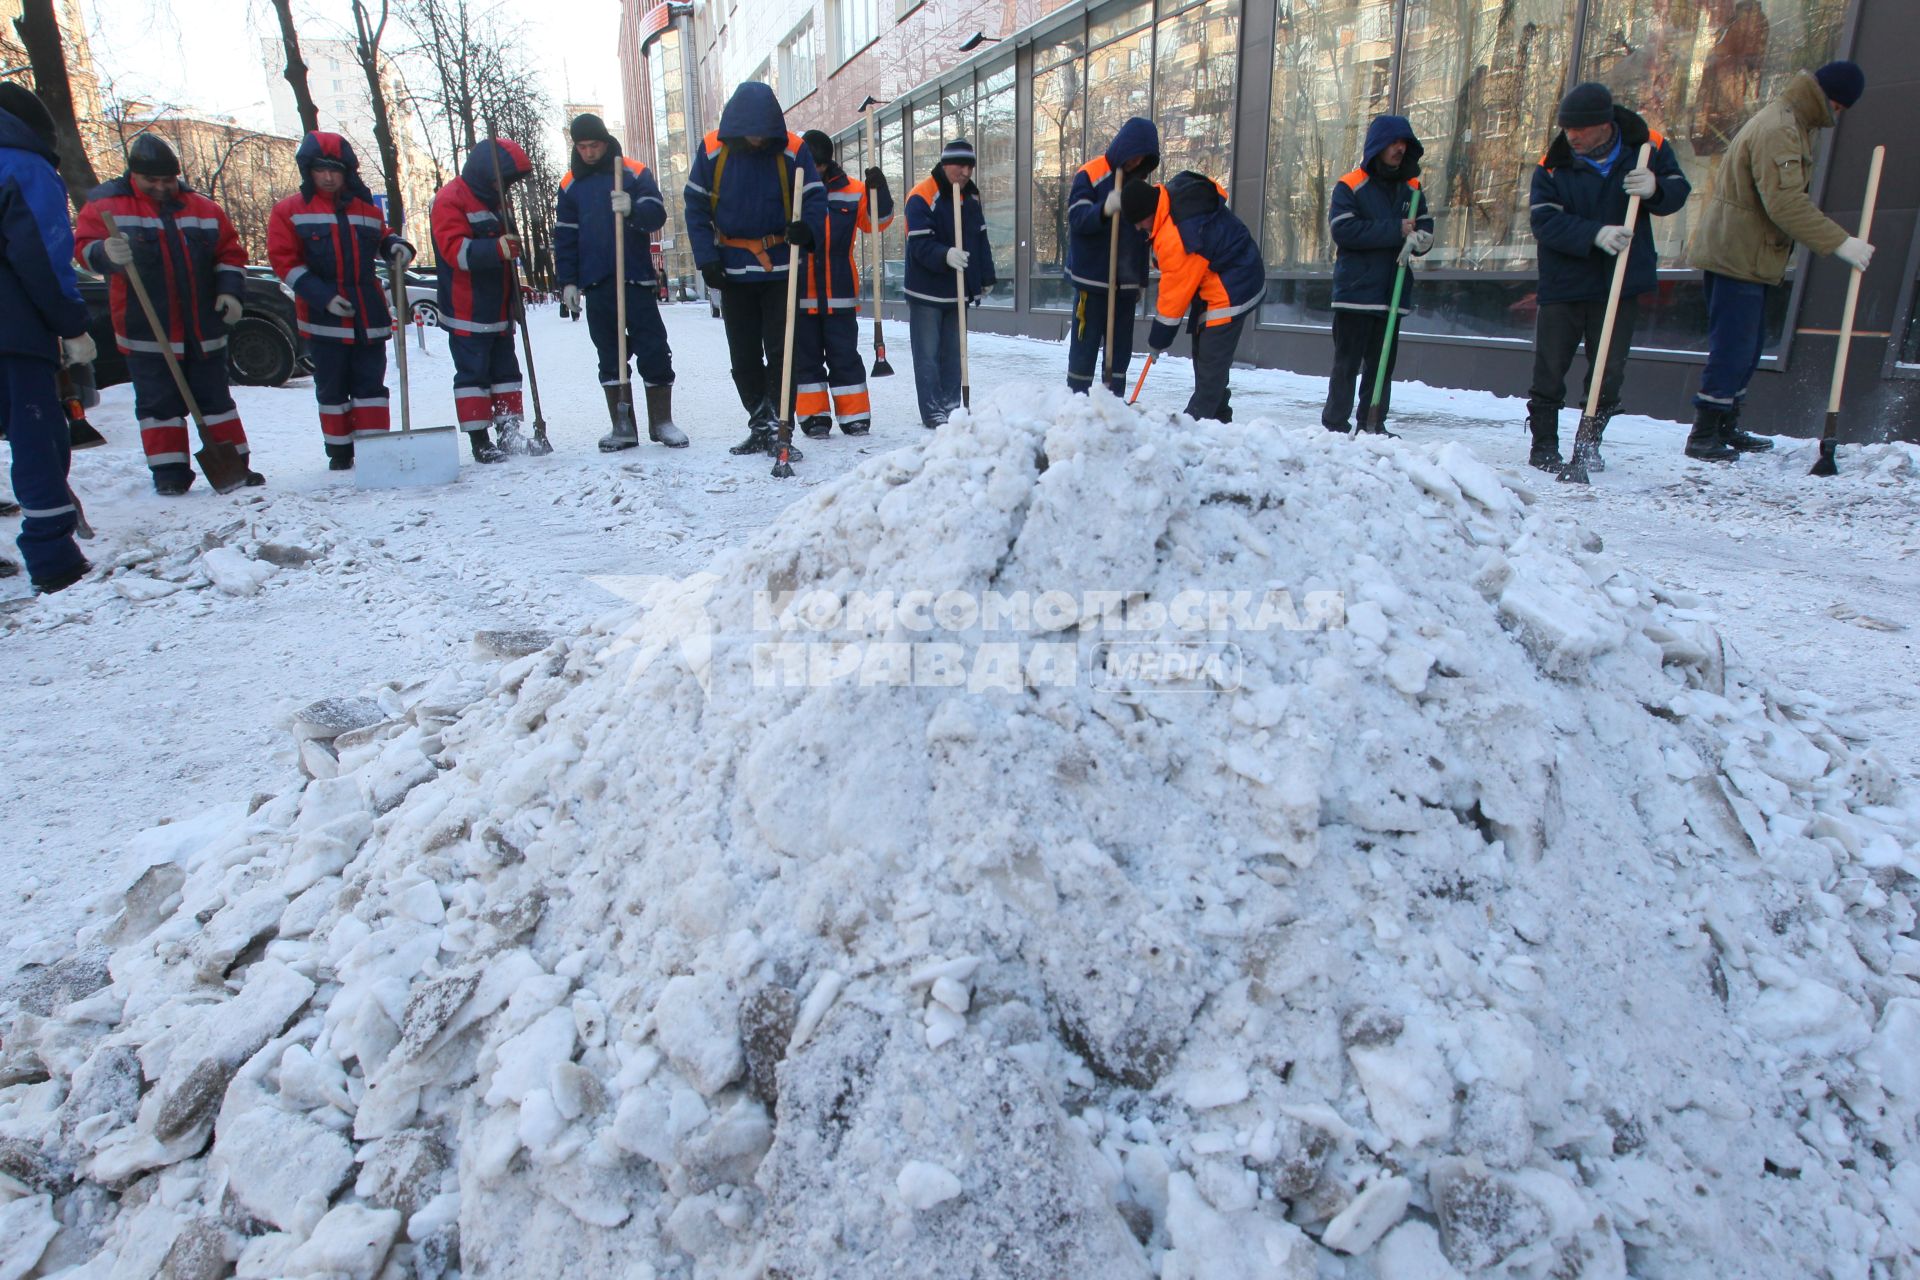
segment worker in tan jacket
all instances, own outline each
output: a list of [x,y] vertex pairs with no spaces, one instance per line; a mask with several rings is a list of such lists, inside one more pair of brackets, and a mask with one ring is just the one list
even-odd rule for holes
[[1731,142],[1689,248],[1691,264],[1703,271],[1709,322],[1709,353],[1695,400],[1696,417],[1685,451],[1689,457],[1729,462],[1742,453],[1772,448],[1770,440],[1739,430],[1741,404],[1764,348],[1767,289],[1781,284],[1797,241],[1824,256],[1836,256],[1854,270],[1865,271],[1874,248],[1820,212],[1810,195],[1815,140],[1820,129],[1833,127],[1864,93],[1864,73],[1852,62],[1835,60],[1816,71],[1798,73],[1781,95],[1747,122]]

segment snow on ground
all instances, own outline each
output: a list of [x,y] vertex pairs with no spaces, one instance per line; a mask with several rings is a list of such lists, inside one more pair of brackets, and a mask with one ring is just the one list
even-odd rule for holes
[[[37,1017],[6,1042],[7,1256],[34,1254],[74,1264],[105,1247],[125,1273],[248,1245],[251,1274],[376,1274],[386,1253],[428,1276],[458,1239],[475,1274],[949,1274],[996,1250],[995,1274],[1128,1274],[1414,1278],[1498,1265],[1512,1275],[1722,1275],[1730,1255],[1772,1274],[1898,1274],[1915,1249],[1912,883],[1920,815],[1912,796],[1913,449],[1846,449],[1837,482],[1806,479],[1807,446],[1727,471],[1681,461],[1675,425],[1622,420],[1594,488],[1577,492],[1523,468],[1518,405],[1478,394],[1402,389],[1399,445],[1326,439],[1313,378],[1237,372],[1238,427],[1166,433],[1187,367],[1156,368],[1149,419],[1059,398],[1059,346],[976,338],[979,433],[919,445],[909,374],[875,384],[878,437],[813,444],[794,484],[724,452],[741,428],[715,320],[672,309],[688,452],[593,453],[605,424],[583,331],[547,313],[535,321],[556,455],[466,471],[452,489],[366,496],[323,470],[308,387],[241,394],[267,491],[165,503],[147,493],[120,389],[95,414],[115,443],[75,467],[114,576],[7,614],[17,865],[4,921],[18,961],[62,958],[90,901],[89,952],[15,999]],[[1053,690],[1031,700],[926,689],[752,689],[753,592],[979,587],[1174,592],[1192,584],[1346,592],[1346,627],[1243,636],[1243,697]],[[306,789],[288,721],[314,698],[366,692],[368,729],[308,752]],[[475,631],[533,627],[558,643],[515,661],[469,651]],[[423,421],[449,416],[444,357],[416,361]],[[50,1019],[64,995],[95,988],[108,947],[114,984]],[[777,542],[753,538],[799,496]],[[574,1260],[520,1250],[574,1240]]]

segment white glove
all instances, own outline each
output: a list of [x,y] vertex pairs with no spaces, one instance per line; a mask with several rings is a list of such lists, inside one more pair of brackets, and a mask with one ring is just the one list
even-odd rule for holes
[[215,309],[219,312],[224,323],[229,326],[237,324],[242,316],[243,307],[240,299],[229,293],[223,293],[216,296],[214,303]]
[[1867,270],[1874,253],[1874,245],[1856,237],[1848,237],[1836,251],[1835,255],[1855,270],[1862,272]]
[[395,243],[390,255],[390,259],[396,269],[404,271],[416,256],[413,247],[403,241]]
[[1434,233],[1423,229],[1417,229],[1407,238],[1415,254],[1424,254],[1431,249],[1434,238]]
[[1407,266],[1410,262],[1415,253],[1414,239],[1410,236],[1403,240],[1402,245],[1397,255],[1397,263],[1402,266]]
[[1623,188],[1629,196],[1638,197],[1644,200],[1653,196],[1657,188],[1656,178],[1650,169],[1636,168],[1627,173],[1623,181]]
[[968,252],[956,247],[947,250],[945,259],[949,266],[958,272],[966,269],[971,258]]
[[1597,247],[1611,255],[1617,255],[1628,248],[1632,242],[1632,233],[1623,226],[1609,225],[1601,228],[1595,235],[1594,242]]
[[98,354],[96,342],[90,334],[84,333],[76,337],[62,339],[61,343],[66,365],[90,364],[96,360]]
[[109,262],[116,266],[126,266],[133,261],[133,252],[131,244],[125,235],[117,234],[106,237],[101,243],[105,256]]
[[633,204],[632,195],[623,189],[612,191],[611,198],[611,208],[617,214],[623,217],[631,213]]
[[327,312],[337,317],[344,318],[352,316],[355,310],[353,304],[342,296],[337,295],[326,303]]
[[1121,199],[1120,186],[1117,182],[1106,198],[1103,207],[1104,217],[1111,218],[1119,213],[1121,206]]
[[580,303],[580,291],[577,286],[569,284],[563,287],[561,299],[563,310],[570,312],[577,310]]

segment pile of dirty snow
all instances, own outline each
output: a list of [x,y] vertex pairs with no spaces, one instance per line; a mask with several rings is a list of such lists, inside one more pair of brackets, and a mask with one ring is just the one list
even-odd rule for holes
[[10,1276],[699,1277],[1146,1277],[1240,1280],[1911,1274],[1920,1239],[1920,946],[1913,935],[1920,801],[1811,696],[1774,688],[1728,653],[1694,600],[1654,585],[1461,448],[1159,419],[1063,394],[1026,413],[990,409],[808,494],[755,544],[580,634],[309,716],[304,788],[142,836],[126,888],[66,959],[15,980],[0,1063],[0,1273]]

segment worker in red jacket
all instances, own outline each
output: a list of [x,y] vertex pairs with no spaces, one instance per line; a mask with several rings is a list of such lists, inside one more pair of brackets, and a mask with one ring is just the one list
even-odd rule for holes
[[299,193],[276,203],[269,222],[268,255],[274,272],[295,296],[297,321],[314,365],[314,383],[325,450],[332,470],[352,469],[355,438],[389,430],[389,404],[385,382],[386,344],[393,332],[387,289],[375,271],[380,260],[399,273],[414,256],[413,247],[390,230],[360,175],[358,160],[348,141],[337,133],[308,133],[295,156],[303,180]]
[[488,138],[471,149],[460,176],[439,189],[432,204],[431,227],[437,257],[438,300],[455,367],[454,390],[457,425],[468,434],[475,462],[492,463],[505,459],[505,450],[490,438],[489,428],[498,428],[502,442],[519,430],[524,414],[520,367],[514,350],[510,267],[521,251],[517,239],[506,234],[502,210],[506,194],[501,188],[530,175],[532,166],[525,151],[512,140]]
[[[155,491],[172,497],[186,493],[193,481],[186,406],[161,352],[170,347],[213,441],[231,444],[248,463],[247,485],[264,485],[264,477],[251,469],[248,441],[229,388],[227,358],[228,328],[241,319],[246,253],[221,206],[179,182],[180,161],[165,140],[143,132],[127,148],[127,174],[95,188],[80,213],[75,232],[77,261],[108,279],[112,325],[134,387],[136,415]],[[136,270],[168,332],[155,335],[129,287],[126,272]],[[103,213],[114,216],[119,234],[108,234]]]
[[870,432],[871,409],[864,364],[857,346],[861,286],[855,249],[857,234],[877,235],[893,222],[893,199],[880,168],[869,167],[863,181],[848,175],[836,161],[832,139],[822,131],[811,130],[802,135],[827,192],[828,209],[821,240],[807,253],[795,332],[794,371],[797,413],[804,433],[813,439],[828,436],[836,417],[844,434],[859,436]]

